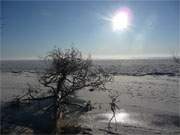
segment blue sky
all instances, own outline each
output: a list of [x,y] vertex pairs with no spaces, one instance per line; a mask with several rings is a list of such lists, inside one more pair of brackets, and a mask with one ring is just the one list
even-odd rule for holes
[[[179,46],[179,1],[124,1],[110,0],[108,1],[67,1],[69,2],[61,1],[56,1],[52,2],[48,1],[28,1],[30,2],[22,1],[11,1],[2,3],[2,18],[3,23],[2,32],[2,52],[1,59],[35,59],[40,56],[44,56],[55,47],[64,48],[75,47],[81,50],[84,54],[91,53],[94,58],[120,58],[168,56],[178,52]],[[124,7],[128,8],[132,14],[131,24],[126,31],[113,31],[112,26],[112,21],[110,21],[106,18],[112,18],[117,10]]]

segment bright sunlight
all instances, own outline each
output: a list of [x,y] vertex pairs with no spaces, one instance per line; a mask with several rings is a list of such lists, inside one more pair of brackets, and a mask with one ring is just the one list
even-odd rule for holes
[[111,22],[112,20],[112,26],[114,31],[123,31],[128,29],[126,28],[128,28],[130,24],[130,20],[131,18],[129,9],[125,8],[124,8],[120,10],[116,13],[115,14],[112,18]]

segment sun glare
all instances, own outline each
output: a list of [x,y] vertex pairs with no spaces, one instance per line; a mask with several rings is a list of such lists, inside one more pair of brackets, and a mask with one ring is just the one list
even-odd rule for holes
[[125,30],[129,27],[130,23],[130,13],[128,9],[127,11],[127,7],[126,9],[122,9],[120,10],[113,16],[111,22],[112,20],[112,26],[114,31],[120,31]]

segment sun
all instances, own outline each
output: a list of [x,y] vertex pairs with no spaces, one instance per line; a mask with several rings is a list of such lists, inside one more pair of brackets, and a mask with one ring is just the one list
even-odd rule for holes
[[130,15],[128,11],[123,9],[123,10],[118,11],[112,18],[111,20],[112,22],[112,27],[114,31],[121,31],[125,30],[129,27],[130,23]]
[[123,30],[127,28],[129,24],[128,17],[128,16],[125,12],[121,12],[117,14],[112,18],[112,20],[113,30],[117,31],[118,30]]

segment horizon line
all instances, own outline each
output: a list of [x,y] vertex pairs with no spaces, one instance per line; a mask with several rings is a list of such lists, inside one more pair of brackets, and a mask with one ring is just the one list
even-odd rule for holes
[[[170,59],[174,57],[173,55],[171,56],[151,56],[143,57],[139,56],[129,57],[98,57],[94,58],[96,57],[91,57],[92,60],[141,60],[146,59],[144,60],[149,59]],[[40,60],[44,60],[40,58],[13,58],[15,59],[11,58],[7,58],[3,59],[0,58],[0,61],[27,61]],[[177,57],[179,57],[178,55]]]

